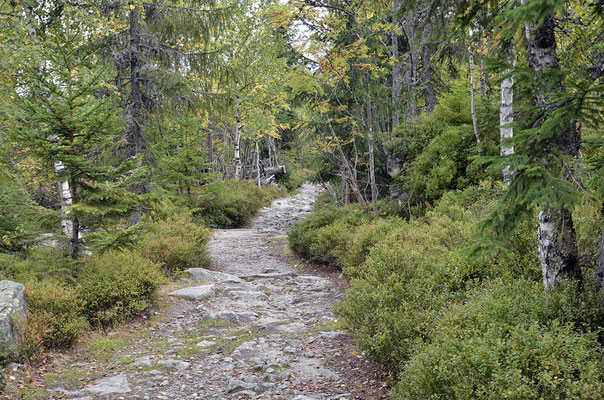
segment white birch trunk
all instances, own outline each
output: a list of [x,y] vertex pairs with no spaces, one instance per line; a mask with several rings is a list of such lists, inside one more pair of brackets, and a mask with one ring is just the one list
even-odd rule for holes
[[[514,76],[511,75],[512,69],[508,68],[502,72],[505,77],[504,77],[501,83],[500,116],[500,138],[501,144],[500,151],[500,155],[504,157],[512,155],[514,152],[514,147],[503,143],[506,140],[513,137],[513,129],[512,125],[514,121],[513,96],[514,92],[513,93]],[[510,166],[506,164],[502,167],[503,180],[508,187],[514,178],[515,172],[510,170]],[[510,58],[509,62],[513,63],[513,51],[512,49]]]
[[236,129],[234,149],[235,167],[235,179],[241,179],[242,166],[241,163],[241,153],[240,149],[241,145],[241,122],[238,116],[236,124]]
[[574,230],[571,211],[567,210],[553,210],[549,209],[544,211],[539,212],[538,247],[542,271],[543,283],[546,288],[556,287],[564,278],[581,276],[578,268],[577,249],[574,239]]
[[72,204],[72,198],[69,183],[67,180],[61,180],[61,176],[65,168],[61,160],[54,162],[55,171],[59,179],[58,183],[61,213],[61,225],[62,231],[64,235],[70,238],[73,236],[73,221],[69,217],[69,208]]

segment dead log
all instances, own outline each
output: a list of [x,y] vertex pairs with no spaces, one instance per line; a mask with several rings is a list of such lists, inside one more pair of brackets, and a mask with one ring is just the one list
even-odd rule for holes
[[277,178],[286,174],[286,169],[284,165],[279,165],[281,166],[270,167],[266,167],[262,168],[262,172],[265,177],[269,177],[274,174],[275,178]]

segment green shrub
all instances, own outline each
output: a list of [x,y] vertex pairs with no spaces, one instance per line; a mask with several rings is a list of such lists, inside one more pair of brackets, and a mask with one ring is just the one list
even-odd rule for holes
[[282,176],[277,179],[277,183],[283,185],[288,191],[292,191],[301,186],[307,181],[314,175],[314,171],[309,169],[303,168],[298,165],[290,165],[292,164],[286,166],[286,174]]
[[[370,219],[369,215],[355,205],[343,207],[326,207],[318,209],[298,223],[291,229],[288,236],[290,248],[298,255],[311,261],[323,263],[334,261],[335,253],[329,256],[323,252],[326,250],[331,251],[330,247],[333,246],[336,253],[335,247],[339,241],[338,234],[344,234],[349,232],[357,226]],[[327,227],[337,222],[339,224],[333,228]]]
[[243,181],[226,180],[215,182],[204,186],[197,191],[192,198],[192,211],[194,216],[202,218],[206,225],[213,228],[239,228],[248,223],[261,207],[269,205],[271,201],[279,195],[279,190],[272,188],[259,188],[253,181]]
[[462,189],[478,181],[478,176],[472,176],[468,174],[469,158],[476,154],[472,125],[450,126],[440,135],[436,137],[428,144],[426,148],[415,160],[413,164],[400,178],[403,182],[405,188],[415,196],[429,201],[433,201],[439,198],[447,191],[457,189]]
[[176,271],[188,268],[202,267],[208,265],[209,259],[207,252],[207,243],[211,234],[210,230],[193,222],[192,216],[184,213],[172,215],[163,220],[144,223],[145,230],[149,233],[145,244],[142,250],[144,256],[162,267],[165,272],[170,275]]
[[[577,331],[573,322],[577,308],[585,308],[576,299],[583,296],[572,286],[564,290],[549,293],[543,290],[542,284],[516,280],[507,283],[497,280],[469,294],[466,302],[452,305],[433,325],[432,341],[417,352],[406,365],[393,396],[395,399],[420,398],[443,399],[458,398],[489,399],[496,398],[541,399],[578,398],[600,399],[603,392],[604,366],[600,346],[594,333]],[[600,322],[592,320],[591,324]]]
[[72,275],[73,267],[69,260],[63,258],[61,252],[51,248],[37,248],[26,257],[15,256],[6,254],[0,254],[0,269],[5,279],[8,279],[23,283],[31,281],[40,281],[44,280],[61,281],[69,280]]
[[341,258],[339,264],[349,278],[357,276],[370,251],[376,244],[384,240],[389,233],[396,229],[403,229],[405,223],[401,218],[395,217],[388,217],[390,218],[379,219],[370,223],[358,226],[354,231],[349,234],[346,245],[346,251]]
[[[463,298],[465,291],[499,274],[506,268],[505,275],[511,277],[529,275],[540,269],[537,261],[527,256],[527,265],[516,270],[497,264],[497,258],[476,258],[459,251],[473,243],[474,224],[482,218],[492,206],[498,195],[498,191],[487,184],[462,191],[447,193],[424,217],[406,222],[396,219],[378,221],[363,227],[357,237],[352,236],[354,243],[345,257],[345,273],[352,278],[345,300],[337,310],[347,326],[357,338],[360,347],[370,356],[391,367],[396,369],[431,337],[429,333],[436,317],[453,301]],[[520,231],[515,247],[511,246],[505,254],[507,262],[511,263],[515,255],[525,251],[530,236]]]
[[119,252],[111,251],[99,256],[87,259],[84,263],[78,277],[79,291],[84,303],[84,313],[92,324],[106,326],[121,322],[146,309],[150,306],[156,289],[165,281],[158,266],[137,253],[130,251]]
[[29,302],[29,313],[28,324],[31,328],[29,334],[39,338],[40,342],[47,348],[60,347],[68,347],[74,344],[78,339],[88,328],[88,322],[83,315],[84,303],[77,290],[63,284],[56,284],[45,281],[37,283],[30,282],[25,285]]

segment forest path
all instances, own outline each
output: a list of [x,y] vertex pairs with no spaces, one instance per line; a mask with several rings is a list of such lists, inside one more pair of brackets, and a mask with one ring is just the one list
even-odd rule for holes
[[[169,297],[168,304],[161,315],[133,330],[120,346],[96,345],[102,350],[65,362],[78,370],[88,370],[86,384],[69,388],[58,375],[56,381],[62,385],[51,390],[62,398],[86,400],[97,399],[256,399],[311,400],[382,399],[386,393],[384,375],[357,353],[351,338],[338,330],[338,324],[333,315],[333,306],[344,294],[343,282],[336,272],[304,272],[288,258],[286,235],[291,226],[310,212],[319,190],[314,185],[304,185],[297,195],[275,201],[271,206],[264,208],[249,229],[215,230],[209,246],[212,263],[211,270],[192,269],[185,285]],[[117,332],[106,343],[119,340],[125,334]],[[105,363],[98,359],[103,353],[108,357]]]

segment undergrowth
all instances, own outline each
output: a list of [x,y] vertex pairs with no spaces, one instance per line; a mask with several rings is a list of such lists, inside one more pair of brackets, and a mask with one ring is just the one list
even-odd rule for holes
[[[341,269],[350,282],[345,299],[337,308],[337,313],[366,355],[389,368],[396,382],[392,395],[394,399],[486,399],[497,398],[542,399],[577,398],[600,399],[603,389],[604,370],[601,326],[604,322],[602,297],[595,295],[588,278],[582,291],[572,281],[554,291],[544,291],[536,246],[535,219],[529,218],[514,231],[503,250],[487,256],[475,256],[466,250],[474,241],[474,225],[485,217],[501,193],[501,188],[488,182],[459,191],[446,192],[423,216],[407,220],[394,216],[376,218],[357,206],[336,207],[327,205],[317,210],[293,228],[289,235],[290,246],[298,255],[317,263],[326,263]],[[580,237],[588,237],[587,232],[579,232]],[[595,245],[585,240],[585,246]]]

